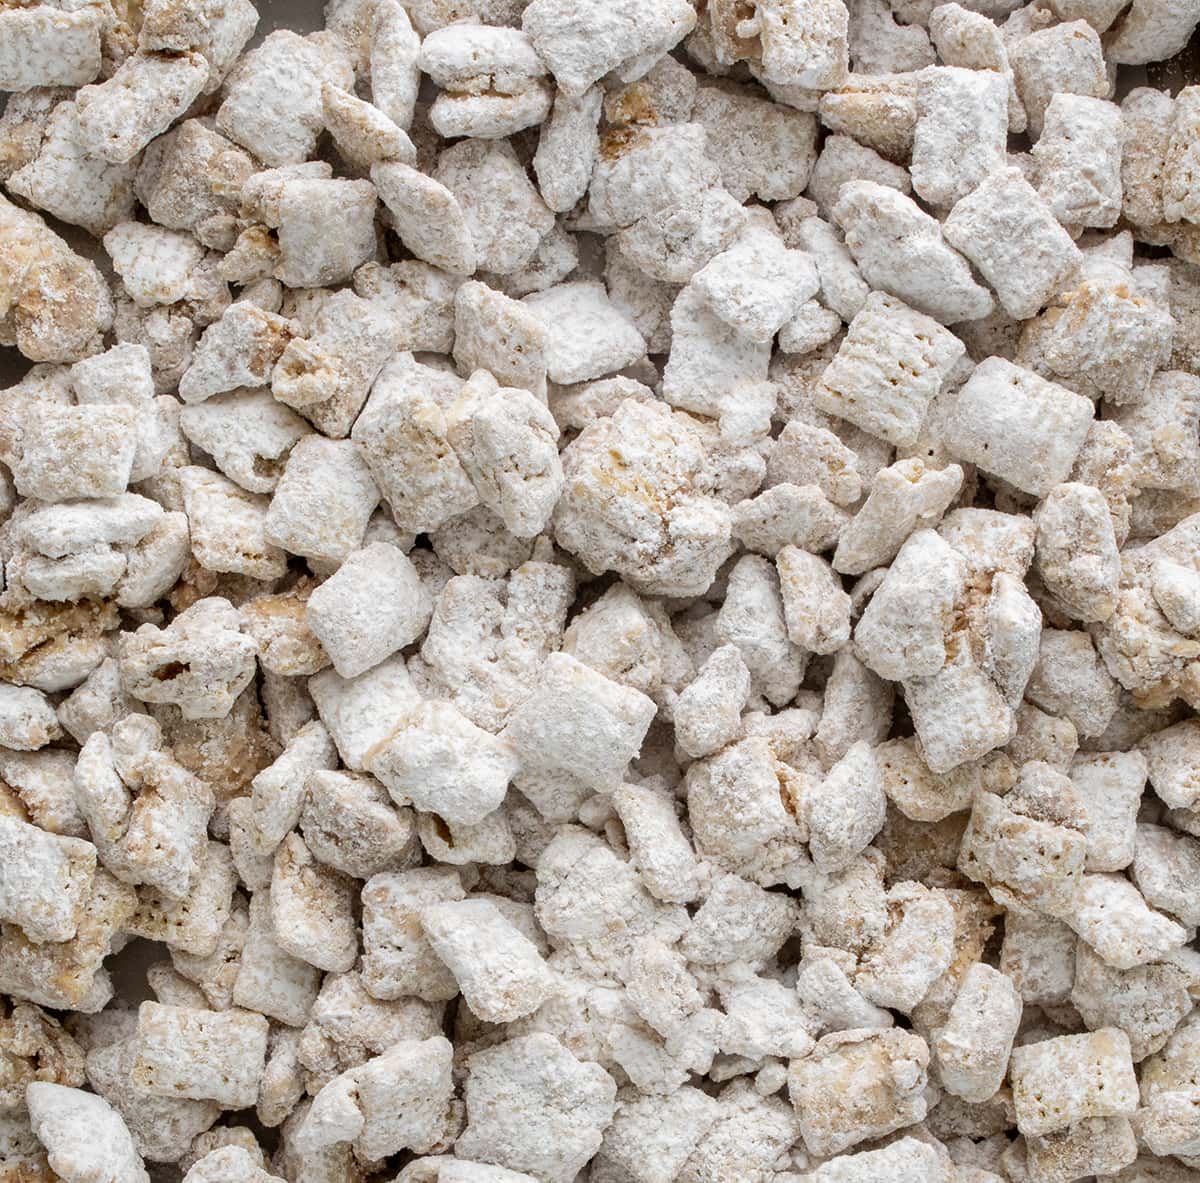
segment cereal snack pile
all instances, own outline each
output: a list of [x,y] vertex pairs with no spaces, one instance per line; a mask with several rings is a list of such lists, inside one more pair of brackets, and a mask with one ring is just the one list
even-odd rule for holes
[[1200,88],[1139,87],[1193,35],[1199,0],[330,0],[321,32],[263,31],[249,0],[0,0],[0,353],[19,367],[0,397],[0,1183],[1198,1183],[1200,1176],[1200,200]]

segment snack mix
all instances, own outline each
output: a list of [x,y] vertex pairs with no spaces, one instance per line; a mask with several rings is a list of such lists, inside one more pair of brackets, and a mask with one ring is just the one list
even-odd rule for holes
[[0,356],[16,383],[0,391],[0,1183],[1200,1183],[1200,242],[1200,85],[1147,86],[1192,38],[1200,0],[329,0],[317,33],[278,3],[270,32],[249,0],[0,0]]

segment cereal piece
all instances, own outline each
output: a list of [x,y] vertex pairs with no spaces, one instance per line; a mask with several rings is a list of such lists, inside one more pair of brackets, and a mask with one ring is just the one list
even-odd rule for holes
[[1146,401],[1112,408],[1111,416],[1128,434],[1133,444],[1133,461],[1136,467],[1138,486],[1147,488],[1192,489],[1200,471],[1200,448],[1194,442],[1190,425],[1200,422],[1200,384],[1194,375],[1176,371],[1164,371],[1152,376]]
[[1088,818],[1086,870],[1091,871],[1119,871],[1133,862],[1135,845],[1135,823],[1147,777],[1148,761],[1140,751],[1123,752],[1079,753],[1072,759],[1069,772],[1073,787],[1085,806]]
[[185,112],[204,87],[208,77],[208,65],[200,54],[190,51],[174,54],[136,54],[126,59],[116,73],[105,82],[84,87],[76,95],[80,134],[86,143],[95,144],[98,155],[115,163],[127,162]]
[[[289,287],[320,287],[346,281],[359,266],[376,256],[377,248],[375,223],[376,189],[369,181],[298,177],[284,185],[277,212],[269,224],[276,225],[280,256],[274,275]],[[375,356],[380,347],[372,340],[365,365],[382,363]],[[318,320],[316,330],[323,346],[330,327]],[[357,306],[356,297],[343,301]]]
[[617,685],[566,654],[550,654],[544,665],[538,687],[511,715],[502,735],[520,751],[524,771],[572,776],[595,790],[611,790],[619,783],[628,761],[635,757],[656,710],[652,701],[636,691]]
[[667,283],[685,283],[712,258],[733,244],[746,219],[746,212],[722,187],[706,188],[682,198],[679,202],[645,214],[616,234],[615,241],[621,254],[646,275]]
[[263,580],[277,579],[286,571],[286,556],[282,550],[268,541],[265,532],[269,503],[266,497],[248,493],[212,470],[189,466],[180,471],[179,477],[188,519],[192,552],[197,562],[207,570],[240,574]]
[[290,30],[282,29],[270,33],[262,44],[248,53],[239,63],[226,83],[226,96],[216,116],[217,129],[253,153],[270,168],[307,160],[312,156],[323,125],[322,86],[326,82],[346,90],[353,90],[353,76],[348,59],[338,43],[301,37]]
[[231,1145],[213,1150],[196,1161],[184,1177],[184,1183],[277,1183],[280,1177],[263,1170],[253,1156],[244,1147]]
[[398,803],[412,802],[420,810],[434,812],[449,822],[470,826],[481,821],[502,803],[509,781],[516,775],[521,765],[509,744],[475,726],[449,703],[427,702],[401,717],[398,726],[367,751],[364,760],[365,766],[383,781]]
[[300,835],[292,833],[283,840],[276,852],[271,887],[272,920],[278,944],[289,954],[329,972],[344,972],[352,968],[357,956],[357,930],[353,915],[354,890],[351,880],[317,861]]
[[1076,20],[1033,31],[1009,46],[1009,54],[1017,90],[1027,114],[1030,137],[1040,137],[1046,110],[1056,92],[1104,99],[1108,94],[1108,82],[1099,35],[1086,21]]
[[540,80],[546,72],[527,35],[518,30],[484,25],[461,24],[432,31],[421,45],[420,66],[442,90],[430,109],[430,123],[445,139],[465,135],[483,138],[502,138],[542,121],[550,109],[551,93]]
[[601,87],[591,87],[578,96],[571,96],[564,91],[556,95],[551,113],[541,129],[533,166],[541,196],[551,210],[562,214],[573,208],[586,194],[599,149],[598,119],[605,96]]
[[360,544],[369,519],[379,500],[379,491],[355,445],[350,440],[330,440],[312,434],[299,441],[292,450],[277,485],[266,516],[265,533],[268,540],[290,552],[325,561],[341,562]]
[[306,605],[306,621],[343,678],[352,678],[367,670],[423,634],[432,608],[410,561],[394,547],[378,543],[350,554],[335,574],[311,594]]
[[244,301],[238,301],[220,319],[206,329],[193,353],[190,366],[180,380],[180,396],[185,403],[200,402],[214,394],[239,388],[263,386],[269,383],[272,369],[290,340],[297,334],[298,324]]
[[173,0],[160,0],[148,6],[138,36],[139,50],[178,52],[191,48],[199,50],[209,62],[209,76],[204,88],[206,93],[215,92],[254,32],[258,19],[257,10],[246,0],[239,0],[229,5],[205,4],[197,11],[186,12]]
[[1162,159],[1160,182],[1163,220],[1173,222],[1183,219],[1194,221],[1198,211],[1195,197],[1192,192],[1194,183],[1194,158],[1190,146],[1190,131],[1196,123],[1196,92],[1189,87],[1181,91],[1173,107],[1171,124]]
[[713,653],[678,697],[673,708],[678,743],[689,756],[698,757],[710,754],[735,737],[740,729],[741,713],[749,696],[751,683],[750,674],[736,645],[723,645]]
[[409,1148],[423,1154],[438,1145],[444,1136],[449,1101],[453,1093],[450,1071],[452,1046],[441,1036],[425,1040],[405,1039],[393,1045],[389,1050],[327,1083],[318,1095],[296,1135],[300,1145],[315,1150],[350,1140],[365,1159],[380,1158]]
[[768,490],[781,482],[802,486],[815,486],[832,502],[840,506],[848,506],[862,500],[862,477],[858,467],[868,459],[844,443],[832,430],[812,424],[799,417],[788,421],[771,447],[767,462],[766,485]]
[[253,678],[255,669],[255,645],[240,630],[236,611],[226,599],[215,597],[198,600],[163,630],[149,623],[122,637],[119,655],[122,680],[130,695],[145,702],[178,704],[184,719],[222,718],[228,714],[239,694]]
[[1068,477],[1094,414],[1089,400],[1000,358],[993,357],[978,365],[959,393],[946,432],[948,446],[957,455],[1031,493],[1042,496]]
[[1182,927],[1149,907],[1134,885],[1121,876],[1113,874],[1086,874],[1061,917],[1108,964],[1117,969],[1130,969],[1159,960],[1183,943],[1186,933]]
[[840,316],[824,307],[814,298],[803,303],[779,332],[778,343],[781,352],[802,354],[812,352],[831,341],[840,330],[842,323]]
[[960,341],[935,321],[907,307],[902,301],[881,293],[872,293],[852,322],[836,354],[814,390],[814,400],[819,409],[841,417],[895,445],[908,445],[915,441],[928,408],[964,351]]
[[406,130],[411,127],[419,88],[420,72],[419,66],[420,38],[414,30],[407,10],[396,0],[388,0],[375,6],[369,32],[369,67],[372,102],[399,127]]
[[467,1127],[455,1146],[461,1154],[519,1171],[527,1167],[548,1183],[569,1183],[601,1145],[603,1129],[612,1121],[617,1086],[600,1064],[578,1062],[552,1035],[536,1033],[475,1052],[469,1059],[466,1085]]
[[406,132],[399,127],[378,108],[327,82],[322,85],[322,105],[324,121],[343,157],[353,168],[367,170],[375,163],[388,160],[399,160],[412,166],[416,161],[416,151]]
[[954,463],[943,469],[929,469],[920,459],[899,460],[876,475],[865,503],[841,532],[833,561],[834,569],[842,574],[857,575],[892,561],[907,538],[916,530],[933,527],[957,495],[963,483],[963,470]]
[[230,1002],[284,1023],[299,1026],[307,1020],[319,990],[321,974],[316,967],[287,953],[279,943],[272,913],[272,898],[269,885],[254,891],[249,910],[249,925],[245,932],[243,948],[236,964],[230,995]]
[[173,229],[192,231],[203,245],[219,249],[231,248],[239,229],[235,221],[241,185],[256,168],[249,155],[200,120],[188,119],[153,142],[144,153],[134,189],[156,224]]
[[650,787],[625,784],[613,793],[613,805],[625,831],[632,860],[637,867],[646,888],[655,898],[667,903],[686,903],[695,900],[700,893],[703,876],[701,866],[679,821],[674,801]]
[[757,35],[761,43],[761,68],[764,76],[770,83],[821,90],[840,85],[848,70],[847,51],[848,17],[844,5],[816,0],[795,3],[788,0],[776,0],[756,6]]
[[1082,801],[1076,797],[1067,778],[1043,762],[1031,762],[1022,766],[1016,788],[1005,799],[986,793],[977,794],[959,853],[958,866],[969,877],[986,884],[993,895],[1019,906],[1034,907],[1054,915],[1054,909],[1069,904],[1080,882],[1086,856],[1085,827],[1088,819]]
[[893,739],[877,747],[875,752],[885,793],[890,801],[907,817],[913,820],[934,822],[969,807],[977,787],[975,779],[968,775],[939,776],[931,772],[920,755],[914,738]]
[[434,178],[457,199],[476,253],[475,263],[480,269],[502,275],[520,270],[531,258],[541,240],[554,226],[554,216],[530,182],[510,145],[505,142],[464,140],[443,151],[439,157]]
[[1053,714],[1060,714],[1070,719],[1081,736],[1097,735],[1103,732],[1116,709],[1119,696],[1119,685],[1108,672],[1089,635],[1085,632],[1045,629],[1042,633],[1038,663],[1030,678],[1027,693],[1031,702]]
[[1119,1029],[1103,1028],[1095,1032],[1057,1037],[1013,1049],[1010,1072],[1017,1126],[1025,1136],[1048,1134],[1086,1118],[1127,1116],[1137,1108],[1138,1095],[1127,1036]]
[[303,419],[274,399],[268,390],[242,390],[214,396],[202,403],[184,407],[180,417],[180,427],[188,439],[213,457],[221,472],[250,493],[265,494],[273,492],[291,447],[309,431]]
[[[890,84],[885,74],[882,83],[871,77],[846,89],[828,92],[821,97],[818,108],[822,122],[835,133],[849,135],[876,150],[892,161],[904,161],[910,156],[917,114],[915,90],[910,86]],[[894,25],[892,36],[898,30]]]
[[[613,415],[587,428],[564,450],[563,465],[566,484],[553,518],[557,543],[575,554],[595,573],[611,568],[623,576],[635,589],[647,594],[695,595],[708,587],[716,570],[730,552],[730,523],[728,507],[699,491],[703,451],[699,436],[691,429],[686,418],[662,407],[626,400]],[[636,480],[639,493],[613,496],[614,473],[620,470],[624,482]]]
[[451,408],[447,435],[484,506],[498,513],[508,530],[520,539],[535,536],[546,526],[562,488],[562,472],[557,449],[558,427],[549,411],[528,390],[499,388],[490,374],[478,370],[464,387],[460,400]]
[[849,515],[825,496],[819,487],[786,482],[772,486],[756,497],[739,502],[733,508],[733,536],[748,550],[773,557],[785,546],[790,545],[816,553],[827,551],[835,544],[849,520]]
[[477,505],[479,495],[449,441],[450,421],[448,413],[463,384],[456,377],[418,365],[403,355],[383,370],[367,405],[354,426],[352,436],[389,507],[397,526],[423,532],[434,530]]
[[[818,791],[797,771],[776,758],[765,735],[752,735],[689,768],[686,783],[688,794],[688,815],[698,853],[723,870],[730,870],[768,886],[794,878],[797,865],[803,866],[803,847],[808,835],[801,814],[808,794]],[[826,816],[831,812],[828,801],[823,803]],[[846,770],[852,773],[858,767],[855,763]],[[868,826],[871,811],[865,811]]]
[[225,1012],[195,1011],[145,1001],[138,1011],[137,1054],[132,1071],[133,1086],[153,1095],[211,1099],[231,1109],[245,1108],[255,1103],[266,1050],[268,1023],[262,1016],[235,1010]]
[[409,865],[416,851],[415,819],[410,811],[393,809],[384,787],[371,777],[353,773],[316,771],[308,779],[308,793],[300,823],[307,845],[322,862],[353,877],[365,879],[377,873]]
[[603,1158],[624,1167],[634,1183],[672,1183],[698,1144],[715,1121],[720,1110],[718,1102],[697,1089],[685,1086],[668,1097],[659,1097],[633,1094],[620,1096],[612,1123],[605,1132],[601,1153]]
[[717,184],[720,179],[718,167],[707,153],[707,132],[699,122],[661,126],[615,129],[602,139],[588,194],[588,211],[602,225],[630,226],[642,219],[673,208]]
[[323,671],[310,681],[309,687],[322,721],[327,727],[346,766],[361,771],[367,752],[390,733],[401,718],[421,700],[401,657],[393,657],[354,679],[344,680],[331,669]]
[[970,968],[964,977],[947,1024],[938,1034],[934,1043],[940,1083],[951,1093],[975,1104],[987,1101],[1003,1083],[1022,1008],[1021,998],[1011,981],[1002,973],[983,963],[977,963]]
[[20,820],[26,820],[49,833],[78,838],[87,837],[87,827],[76,806],[74,784],[74,753],[56,750],[33,753],[23,753],[5,749],[0,751],[0,776],[10,795],[20,802],[20,807],[13,814]]
[[833,669],[827,682],[824,705],[815,739],[818,752],[824,764],[832,764],[860,738],[875,745],[885,738],[890,726],[894,691],[889,683],[884,682],[857,659],[847,647],[835,655]]
[[329,735],[322,723],[313,721],[301,728],[276,760],[257,774],[251,782],[252,819],[256,844],[260,853],[271,853],[299,821],[305,803],[308,777],[315,771],[335,768],[337,752]]
[[161,728],[147,716],[130,715],[115,723],[110,737],[102,732],[93,733],[81,751],[75,774],[77,800],[104,865],[121,880],[134,884],[145,883],[178,900],[188,895],[206,846],[207,825],[215,804],[211,790],[164,752]]
[[81,406],[102,405],[125,405],[135,408],[138,413],[135,431],[137,441],[130,477],[130,482],[138,482],[158,476],[171,443],[161,413],[161,405],[155,401],[150,357],[145,347],[133,344],[119,344],[103,353],[76,363],[70,370],[77,404]]
[[98,350],[97,335],[105,332],[112,324],[114,309],[108,289],[95,265],[74,253],[37,215],[20,209],[0,196],[0,230],[6,243],[6,312],[0,328],[6,340],[13,340],[23,355],[34,362],[75,361]]
[[614,6],[593,4],[580,11],[557,0],[536,0],[523,11],[521,24],[538,54],[547,65],[561,91],[576,98],[609,72],[624,66],[623,80],[630,81],[641,74],[685,36],[696,23],[695,12],[682,0],[663,0],[647,10],[628,3]]
[[257,643],[259,660],[265,674],[289,677],[315,674],[329,665],[329,659],[306,623],[305,603],[313,587],[310,581],[301,581],[282,595],[256,597],[238,609],[242,628]]
[[522,302],[514,300],[476,281],[469,281],[460,287],[454,301],[454,357],[463,372],[471,373],[480,368],[487,369],[501,384],[529,391],[540,400],[544,398],[546,387],[546,354],[549,332],[541,316]]
[[1119,1027],[1128,1033],[1135,1064],[1162,1048],[1181,1021],[1191,1011],[1191,1000],[1187,990],[1188,974],[1178,966],[1167,962],[1121,971],[1109,966],[1085,944],[1078,944],[1074,960],[1074,979],[1069,998],[1090,1028]]
[[364,984],[374,997],[385,999],[400,998],[410,994],[432,1001],[442,1001],[454,997],[458,991],[456,979],[436,954],[420,926],[419,917],[425,907],[439,902],[464,899],[465,894],[457,873],[448,867],[433,867],[375,876],[365,885],[362,895],[364,951],[362,969]]
[[924,530],[913,533],[901,548],[855,628],[855,650],[860,659],[882,677],[895,681],[937,674],[946,660],[945,622],[966,585],[967,567],[958,554],[933,531]]
[[934,773],[945,773],[965,762],[977,759],[1011,740],[1014,725],[1012,712],[993,681],[966,647],[951,651],[945,666],[933,676],[907,679],[903,684],[905,699],[928,765]]
[[225,925],[231,913],[233,893],[237,882],[237,874],[227,847],[211,840],[202,851],[189,894],[183,899],[165,895],[155,888],[143,887],[138,891],[136,908],[126,927],[131,934],[167,944],[170,948],[203,958],[211,955],[217,948]]
[[1078,1178],[1088,1172],[1107,1176],[1134,1161],[1137,1156],[1137,1142],[1128,1119],[1123,1117],[1085,1119],[1061,1131],[1055,1131],[1045,1136],[1032,1136],[1026,1139],[1027,1160],[1031,1176],[1050,1181]]
[[704,416],[721,419],[726,436],[740,441],[762,436],[774,401],[774,389],[766,382],[771,344],[753,340],[717,317],[697,284],[690,284],[677,296],[671,311],[671,348],[663,386],[664,396],[674,405]]
[[64,101],[55,108],[48,120],[37,153],[22,167],[13,171],[7,182],[10,191],[63,221],[82,226],[97,237],[132,215],[134,204],[133,191],[136,166],[134,162],[116,164],[85,151],[89,142],[80,128],[78,110],[74,102]]
[[848,641],[850,634],[850,598],[842,589],[838,577],[826,560],[793,547],[786,547],[776,556],[784,611],[789,638],[802,649],[821,654],[836,652]]
[[526,297],[523,303],[534,311],[544,325],[546,332],[545,355],[548,375],[553,381],[566,384],[599,378],[622,368],[644,355],[645,346],[641,336],[627,318],[614,307],[600,284],[578,282],[559,285]]
[[98,867],[92,882],[91,892],[79,915],[76,936],[67,942],[34,944],[17,927],[10,925],[0,927],[0,989],[14,997],[57,1009],[75,1009],[92,1013],[103,1008],[112,997],[111,981],[101,965],[113,938],[126,924],[134,910],[135,900],[133,889],[121,884],[104,870]]
[[1185,925],[1195,925],[1198,913],[1194,900],[1197,876],[1200,872],[1200,850],[1193,839],[1161,826],[1139,824],[1136,831],[1136,847],[1131,870],[1132,878],[1147,903],[1176,917]]
[[854,986],[864,997],[878,1005],[895,1007],[908,1014],[917,1007],[950,964],[953,952],[954,914],[946,898],[915,883],[905,883],[892,888],[888,895],[889,925],[864,955]]
[[54,502],[81,499],[119,496],[125,492],[132,470],[137,444],[138,413],[132,406],[95,403],[70,408],[44,403],[31,407],[25,415],[16,450],[8,458],[17,490],[23,496]]
[[104,244],[126,289],[140,307],[152,307],[158,304],[171,304],[187,297],[191,290],[193,271],[204,257],[204,250],[190,234],[122,220],[104,235]]
[[917,90],[917,121],[914,131],[911,171],[913,188],[922,199],[935,206],[950,206],[972,192],[980,182],[1005,163],[1008,128],[1008,88],[1002,76],[990,70],[963,69],[949,64],[923,71]]
[[923,1119],[927,1106],[923,1096],[929,1053],[924,1041],[907,1031],[856,1030],[824,1036],[809,1055],[789,1063],[788,1091],[798,1114],[801,1134],[809,1153],[826,1157]]
[[939,224],[906,196],[873,181],[855,181],[845,185],[832,214],[845,233],[846,245],[867,282],[944,324],[986,316],[994,307],[990,294],[975,282],[964,259],[945,244]]
[[1194,1109],[1196,1086],[1191,1061],[1196,1041],[1195,1022],[1186,1019],[1171,1036],[1163,1049],[1144,1064],[1142,1090],[1143,1108],[1139,1113],[1138,1123],[1140,1139],[1155,1152],[1194,1156],[1197,1137]]
[[394,229],[404,244],[416,257],[453,274],[470,275],[476,270],[479,258],[471,227],[461,204],[451,189],[436,179],[425,175],[401,161],[384,161],[371,166],[371,179],[377,188],[380,199],[387,208]]
[[61,736],[62,732],[52,706],[43,694],[37,689],[2,683],[0,687],[0,746],[21,751],[35,751]]
[[1062,93],[1053,95],[1043,114],[1044,128],[1032,151],[1038,179],[1038,190],[1061,223],[1070,226],[1113,226],[1121,214],[1121,151],[1122,123],[1120,107],[1098,98]]
[[38,1140],[46,1149],[48,1162],[55,1175],[68,1183],[86,1183],[100,1179],[119,1179],[135,1183],[149,1183],[149,1178],[126,1125],[117,1112],[102,1098],[80,1090],[45,1081],[30,1082],[26,1093],[31,1124]]
[[1063,923],[1038,913],[1013,910],[1005,917],[1005,934],[1000,956],[1000,969],[1014,981],[1025,1003],[1032,1005],[1057,1004],[1068,1000],[1076,977],[1076,949],[1078,942],[1073,932]]
[[1106,48],[1110,60],[1120,63],[1140,63],[1165,59],[1178,52],[1180,47],[1186,44],[1195,26],[1192,12],[1185,7],[1168,4],[1142,2],[1133,6]]
[[421,926],[436,954],[447,964],[473,1013],[487,1022],[509,1022],[535,1011],[551,992],[555,978],[533,944],[505,918],[495,904],[481,898],[430,905],[421,912]]
[[878,833],[884,822],[886,803],[876,761],[869,745],[861,741],[852,746],[827,772],[819,785],[809,785],[803,791],[799,805],[809,831],[809,850],[814,866],[825,872],[840,870],[851,863]]
[[706,86],[698,90],[693,118],[707,130],[707,153],[719,168],[721,181],[734,199],[743,202],[753,194],[765,202],[795,197],[804,190],[816,159],[816,119],[810,114],[759,99],[744,91]]
[[1150,783],[1158,797],[1168,805],[1176,809],[1192,809],[1200,799],[1200,779],[1196,778],[1197,756],[1200,751],[1200,727],[1195,720],[1186,720],[1149,735],[1142,740],[1141,747],[1147,758]]
[[716,255],[693,276],[692,284],[720,319],[754,341],[767,342],[781,329],[803,302],[814,296],[820,283],[814,265],[803,252],[788,250],[774,233],[751,226],[729,249]]
[[18,924],[26,936],[33,942],[66,941],[75,936],[78,925],[78,915],[90,893],[96,861],[95,848],[78,838],[60,837],[13,817],[0,815],[0,847],[3,851],[0,868],[0,919]]
[[1120,561],[1108,506],[1100,492],[1089,485],[1067,483],[1053,488],[1039,505],[1035,518],[1037,529],[1037,567],[1047,588],[1073,620],[1091,621],[1107,619],[1114,609],[1120,575]]
[[[210,1101],[171,1097],[155,1097],[138,1090],[132,1083],[131,1074],[137,1051],[135,1011],[125,1011],[121,1018],[131,1026],[130,1038],[107,1046],[92,1046],[87,1058],[87,1080],[90,1086],[112,1106],[126,1123],[138,1152],[150,1161],[173,1161],[189,1153],[194,1139],[206,1132],[220,1113],[220,1106]],[[175,974],[177,980],[199,996],[195,1005],[201,1010],[206,1008],[204,996],[193,986]],[[153,966],[147,974],[148,983],[156,976]],[[167,964],[166,973],[173,973]]]
[[975,265],[994,291],[1005,312],[1017,319],[1031,318],[1059,292],[1083,261],[1080,252],[1055,217],[1053,209],[1016,168],[998,168],[958,201],[942,226],[945,239]]
[[0,89],[15,92],[25,92],[37,87],[64,86],[82,86],[92,81],[100,71],[102,15],[88,7],[73,11],[59,11],[48,7],[35,9],[11,9],[0,15],[0,43],[4,48],[0,61]]

